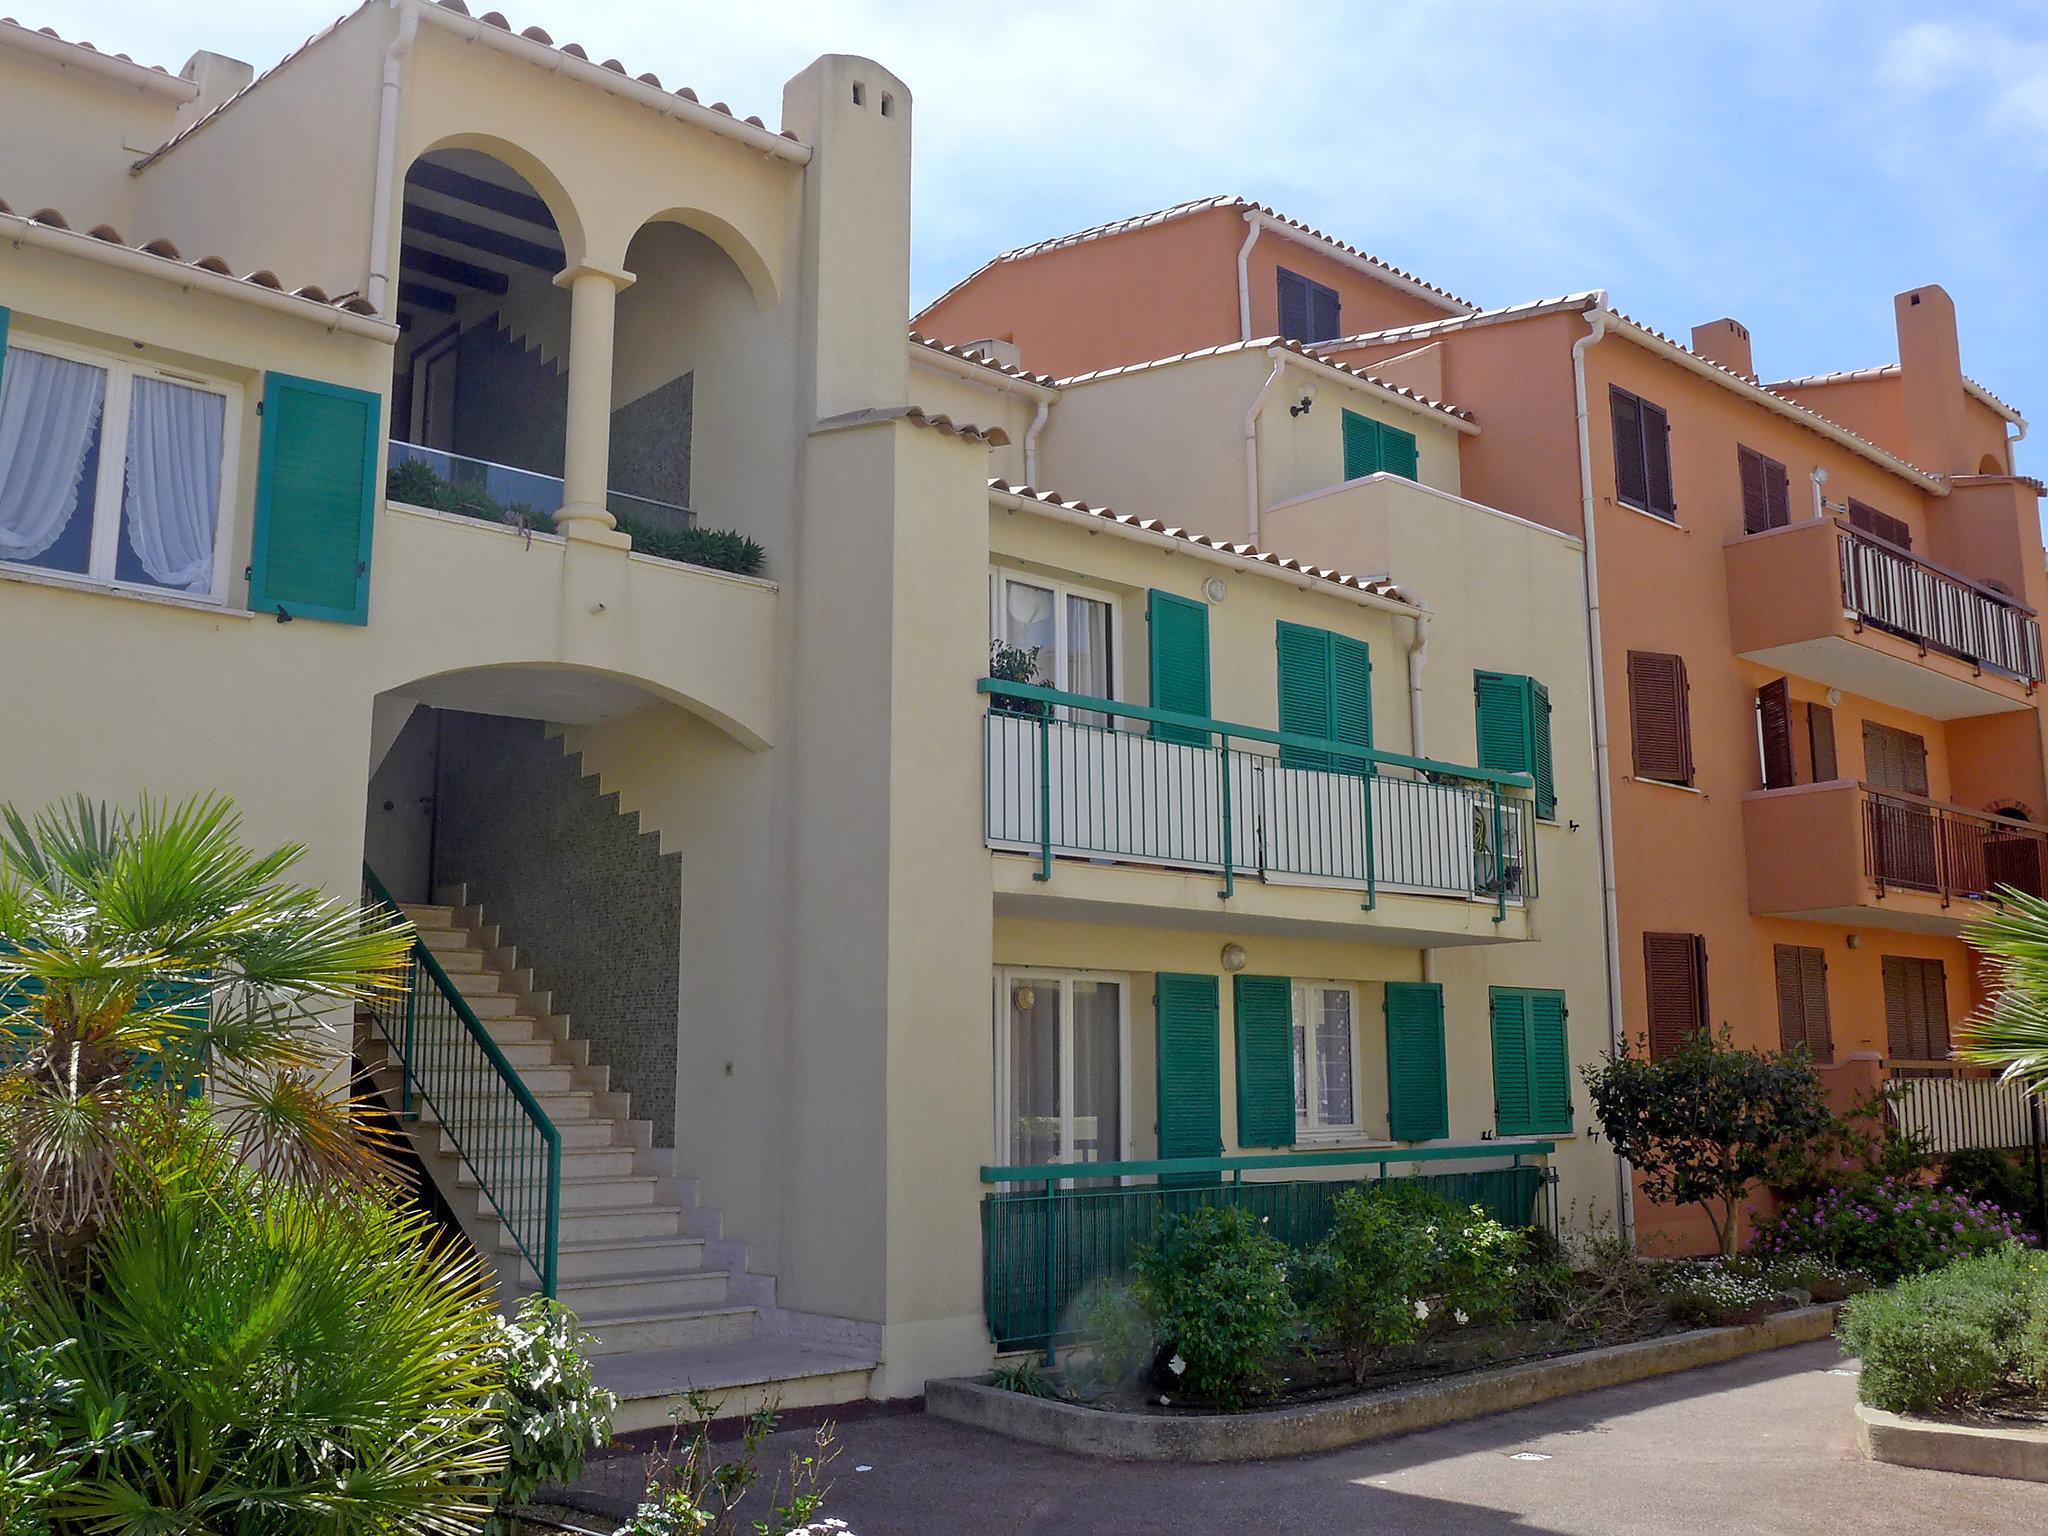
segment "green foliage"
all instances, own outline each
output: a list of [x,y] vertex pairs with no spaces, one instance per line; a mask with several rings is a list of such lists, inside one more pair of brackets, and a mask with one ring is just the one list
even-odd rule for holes
[[1810,1256],[1886,1283],[2002,1247],[2017,1238],[2016,1228],[2006,1213],[1951,1190],[1905,1181],[1854,1178],[1812,1199],[1790,1204],[1757,1223],[1750,1252],[1761,1261]]
[[146,1440],[148,1432],[126,1421],[124,1401],[111,1402],[92,1413],[81,1412],[82,1383],[64,1372],[63,1357],[76,1341],[37,1342],[20,1319],[0,1319],[0,1531],[13,1536],[53,1536],[48,1511],[51,1500],[74,1489],[89,1462]]
[[1735,1254],[1739,1208],[1752,1186],[1770,1175],[1786,1151],[1822,1130],[1830,1118],[1819,1082],[1803,1052],[1776,1055],[1745,1051],[1700,1030],[1664,1059],[1614,1053],[1584,1070],[1594,1110],[1614,1151],[1634,1164],[1645,1193],[1659,1202],[1700,1205],[1712,1222],[1724,1257]]
[[557,524],[553,514],[523,502],[501,503],[479,485],[453,481],[440,475],[423,459],[409,457],[392,462],[387,472],[386,499],[428,509],[449,512],[536,532],[554,533]]
[[[992,681],[1035,685],[1041,682],[1037,672],[1042,646],[1022,647],[1011,646],[999,639],[990,640],[988,676]],[[1044,701],[996,694],[996,707],[1006,713],[1036,717],[1045,714],[1047,707]]]
[[1573,1222],[1557,1239],[1531,1233],[1531,1257],[1518,1304],[1525,1315],[1559,1323],[1571,1334],[1622,1335],[1638,1332],[1663,1315],[1663,1301],[1653,1266],[1639,1257],[1629,1239],[1618,1231],[1611,1217],[1590,1213],[1583,1222]]
[[1837,1303],[1872,1289],[1875,1283],[1867,1276],[1816,1256],[1798,1255],[1765,1259],[1752,1252],[1729,1266],[1734,1272],[1759,1280],[1775,1292],[1801,1291],[1819,1303]]
[[1051,1398],[1059,1395],[1058,1387],[1051,1376],[1034,1356],[1022,1356],[1015,1359],[998,1364],[991,1373],[990,1382],[998,1389],[1032,1397]]
[[1356,1380],[1362,1382],[1374,1360],[1388,1350],[1415,1342],[1427,1333],[1498,1320],[1512,1313],[1527,1255],[1523,1236],[1487,1217],[1479,1206],[1463,1210],[1434,1194],[1400,1185],[1379,1189],[1353,1188],[1336,1198],[1331,1233],[1296,1266],[1296,1287],[1303,1311],[1335,1340]]
[[692,527],[679,530],[657,528],[627,514],[614,514],[618,528],[630,535],[635,551],[652,556],[741,575],[756,576],[765,568],[766,554],[762,546],[737,532]]
[[1975,1013],[1960,1030],[1956,1055],[1979,1065],[2002,1067],[2037,1095],[2048,1093],[2048,901],[2004,886],[1997,893],[2003,910],[1966,928],[1962,936],[1986,958],[1991,1005]]
[[[761,1479],[761,1452],[778,1422],[774,1408],[762,1407],[745,1422],[737,1456],[720,1461],[712,1437],[716,1401],[694,1390],[674,1415],[676,1424],[669,1447],[650,1458],[651,1474],[642,1501],[630,1521],[615,1532],[615,1536],[730,1536],[740,1530],[739,1504]],[[770,1513],[749,1526],[759,1536],[791,1536],[844,1530],[843,1523],[827,1519],[812,1525],[830,1488],[824,1477],[838,1454],[832,1424],[826,1423],[789,1455],[769,1493]]]
[[1068,1369],[1085,1386],[1100,1388],[1122,1384],[1156,1359],[1157,1336],[1134,1287],[1112,1281],[1099,1281],[1091,1285],[1075,1303],[1075,1326],[1087,1349],[1085,1358]]
[[1947,1155],[1941,1166],[1939,1183],[1980,1204],[1989,1204],[2030,1225],[2036,1203],[2031,1168],[2023,1165],[2019,1157],[1991,1148],[1962,1148]]
[[1658,1266],[1659,1287],[1672,1320],[1692,1326],[1721,1326],[1755,1319],[1777,1298],[1778,1288],[1755,1276],[1746,1275],[1717,1262],[1675,1261]]
[[1920,1139],[1898,1128],[1895,1108],[1904,1086],[1895,1082],[1878,1087],[1842,1114],[1829,1113],[1825,1121],[1802,1137],[1792,1140],[1779,1153],[1768,1180],[1781,1198],[1807,1199],[1834,1187],[1847,1174],[1859,1173],[1882,1179],[1912,1179],[1934,1166],[1934,1158]]
[[[19,1323],[14,1352],[55,1350],[75,1389],[46,1396],[43,1412],[63,1443],[94,1447],[45,1504],[54,1532],[319,1531],[335,1536],[473,1532],[506,1461],[494,1396],[501,1381],[486,1279],[476,1262],[436,1246],[426,1217],[395,1211],[362,1192],[310,1189],[264,1177],[238,1157],[229,1133],[202,1106],[160,1125],[147,1169],[126,1171],[131,1184],[92,1249],[92,1283],[81,1288],[48,1262],[30,1258],[5,1279],[0,1308]],[[123,1422],[146,1428],[147,1436],[112,1436],[110,1427]]]
[[1167,1367],[1188,1396],[1226,1408],[1240,1407],[1265,1380],[1295,1331],[1296,1315],[1288,1284],[1286,1246],[1269,1232],[1262,1220],[1239,1206],[1205,1206],[1163,1219],[1153,1243],[1139,1253],[1135,1268],[1140,1297],[1158,1333],[1161,1348],[1172,1352]]
[[2015,1380],[2039,1390],[2044,1384],[2034,1342],[2048,1336],[2048,1259],[2011,1244],[1851,1300],[1844,1309],[1840,1338],[1863,1361],[1858,1394],[1869,1405],[1894,1412],[1917,1412],[1970,1406]]
[[528,1296],[513,1321],[496,1320],[494,1354],[503,1378],[494,1403],[502,1415],[508,1458],[490,1531],[511,1536],[516,1526],[506,1511],[529,1502],[542,1483],[570,1484],[580,1475],[588,1452],[609,1443],[616,1396],[595,1384],[585,1351],[590,1340],[578,1332],[573,1314],[542,1296]]

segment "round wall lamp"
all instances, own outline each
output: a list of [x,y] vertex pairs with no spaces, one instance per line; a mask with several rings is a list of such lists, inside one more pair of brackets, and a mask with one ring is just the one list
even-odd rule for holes
[[1035,988],[1028,984],[1020,984],[1014,988],[1012,998],[1013,1006],[1018,1012],[1028,1013],[1035,1007],[1036,999]]
[[1233,974],[1242,971],[1248,963],[1248,955],[1243,946],[1232,941],[1222,948],[1220,957],[1222,966],[1225,971]]
[[1222,578],[1213,576],[1204,581],[1203,592],[1208,601],[1213,604],[1220,604],[1227,595],[1227,585]]

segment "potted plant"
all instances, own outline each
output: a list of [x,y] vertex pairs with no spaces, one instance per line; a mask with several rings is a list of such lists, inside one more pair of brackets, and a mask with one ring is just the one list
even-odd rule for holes
[[[998,639],[990,641],[988,677],[995,683],[1038,684],[1038,662],[1043,647],[1015,647]],[[993,706],[998,712],[1035,718],[1042,717],[1049,711],[1045,701],[1009,696],[998,691],[992,694]]]

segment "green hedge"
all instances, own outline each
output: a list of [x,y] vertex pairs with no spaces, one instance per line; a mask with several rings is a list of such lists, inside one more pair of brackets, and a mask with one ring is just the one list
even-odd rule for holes
[[1862,1361],[1859,1395],[1866,1404],[1892,1412],[1922,1412],[1969,1407],[2008,1388],[2038,1392],[2048,1386],[2048,1257],[2015,1244],[1907,1279],[1890,1288],[1854,1298],[1845,1306],[1839,1337]]

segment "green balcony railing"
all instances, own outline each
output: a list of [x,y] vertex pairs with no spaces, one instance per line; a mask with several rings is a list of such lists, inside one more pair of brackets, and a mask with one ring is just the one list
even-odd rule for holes
[[[1556,1173],[1539,1159],[1554,1151],[1553,1141],[1528,1141],[1079,1164],[984,1166],[979,1178],[993,1189],[982,1200],[985,1311],[999,1349],[1053,1348],[1074,1335],[1071,1308],[1088,1284],[1126,1274],[1137,1251],[1152,1239],[1162,1218],[1207,1205],[1237,1205],[1265,1219],[1274,1235],[1297,1250],[1315,1245],[1330,1231],[1336,1197],[1346,1190],[1395,1178],[1430,1190],[1462,1206],[1479,1205],[1493,1218],[1511,1226],[1557,1229]],[[1388,1165],[1477,1160],[1488,1165],[1394,1176]],[[1357,1173],[1332,1177],[1299,1177],[1322,1169],[1357,1169]]]
[[[485,1204],[494,1210],[550,1299],[557,1292],[562,1150],[561,1133],[428,947],[415,938],[403,995],[376,1003],[371,1014],[400,1071],[401,1114],[408,1122],[417,1119],[422,1102],[431,1112],[454,1151],[475,1175]],[[364,866],[365,904],[399,912],[398,905],[372,869]]]
[[985,740],[986,835],[989,846],[1038,854],[1040,880],[1051,880],[1056,856],[1119,860],[1215,872],[1228,898],[1237,878],[1360,889],[1370,910],[1382,891],[1491,901],[1497,921],[1537,893],[1531,778],[1021,684],[984,680],[979,688],[990,697]]

